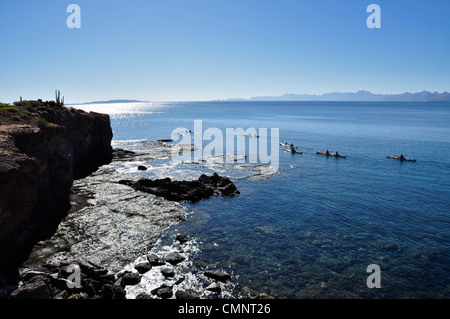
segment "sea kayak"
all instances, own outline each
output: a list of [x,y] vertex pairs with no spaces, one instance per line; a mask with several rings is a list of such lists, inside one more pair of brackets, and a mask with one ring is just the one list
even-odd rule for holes
[[409,161],[416,162],[416,160],[415,159],[401,158],[398,156],[393,156],[387,155],[387,158],[397,159],[398,160],[405,161]]
[[326,152],[316,151],[317,155],[318,154],[329,156],[338,157],[346,158],[346,156],[344,155],[331,153],[327,154]]
[[293,153],[302,154],[302,153],[303,152],[294,150],[288,149],[284,149],[285,152],[289,152]]
[[[279,142],[280,146],[286,147],[290,147],[291,144],[287,143],[280,143]],[[293,147],[296,149],[299,147],[297,146]]]

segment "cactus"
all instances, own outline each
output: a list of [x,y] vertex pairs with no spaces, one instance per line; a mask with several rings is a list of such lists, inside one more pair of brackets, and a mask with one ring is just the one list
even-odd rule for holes
[[56,104],[62,106],[60,105],[64,105],[64,96],[61,101],[60,91],[59,90],[55,90],[55,100]]

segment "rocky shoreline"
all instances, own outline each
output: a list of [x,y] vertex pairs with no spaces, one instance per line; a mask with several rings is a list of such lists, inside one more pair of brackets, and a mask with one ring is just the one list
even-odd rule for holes
[[[148,273],[156,273],[167,282],[146,291],[150,296],[141,293],[139,298],[221,298],[221,289],[231,285],[231,275],[222,274],[222,278],[226,277],[225,284],[218,279],[219,270],[204,269],[192,271],[179,268],[186,264],[192,239],[187,236],[177,236],[172,251],[149,253],[168,228],[185,220],[188,212],[182,202],[194,203],[215,196],[233,197],[240,194],[230,178],[215,173],[217,167],[203,160],[181,165],[167,165],[175,148],[194,150],[192,145],[176,145],[163,141],[123,141],[123,147],[112,147],[112,132],[108,115],[82,111],[47,102],[25,101],[24,107],[34,106],[33,114],[40,124],[35,125],[33,120],[23,123],[10,123],[0,125],[0,238],[0,299],[41,298],[67,299],[74,298],[101,299],[126,298],[127,294],[136,298],[130,291],[143,284],[137,278],[148,281]],[[259,178],[265,174],[260,167],[247,166],[237,166],[237,173]],[[67,268],[79,265],[81,284],[74,289],[69,288],[71,275]],[[186,289],[189,278],[197,278],[205,285],[196,292]],[[176,171],[195,175],[200,170],[209,171],[187,180],[172,177]],[[134,265],[135,260],[141,260],[140,265]]]
[[[115,274],[91,261],[75,261],[71,263],[51,264],[43,264],[36,268],[22,268],[20,286],[12,291],[0,290],[0,299],[126,299],[128,287],[139,285],[144,275],[151,270],[157,269],[168,281],[147,292],[136,295],[134,299],[200,299],[206,294],[207,298],[220,299],[223,285],[232,280],[232,276],[225,272],[218,270],[206,270],[195,276],[201,276],[207,283],[202,291],[193,292],[184,289],[180,286],[184,282],[186,274],[176,275],[178,264],[184,261],[185,257],[176,252],[170,252],[162,259],[155,254],[146,254],[146,260],[135,265],[133,271],[127,270]],[[182,245],[188,240],[187,236],[179,235],[176,240]],[[256,299],[273,299],[269,296],[263,293],[252,297]]]
[[[179,236],[175,239],[179,250],[161,254],[148,254],[145,261],[129,270],[123,268],[153,246],[163,234],[164,230],[186,218],[186,209],[175,200],[192,202],[218,195],[231,197],[240,193],[229,179],[215,173],[211,176],[203,175],[194,181],[173,181],[169,179],[136,179],[134,175],[129,179],[123,179],[126,175],[118,173],[118,168],[142,157],[153,160],[166,157],[172,146],[161,142],[153,142],[150,153],[136,153],[132,151],[116,148],[113,153],[113,160],[85,178],[74,181],[72,189],[71,202],[72,209],[59,225],[53,236],[36,244],[28,258],[21,266],[18,285],[0,287],[0,298],[9,299],[31,298],[74,299],[126,299],[126,289],[139,284],[142,277],[150,270],[159,272],[168,281],[146,293],[139,294],[134,298],[180,298],[184,299],[205,297],[202,291],[196,293],[183,288],[183,282],[187,274],[176,269],[184,260],[183,245],[187,245],[192,239],[188,236]],[[212,295],[207,298],[221,298],[221,279],[230,282],[231,276],[219,271],[208,270],[194,274],[210,281],[204,290]],[[67,271],[68,266],[80,266],[81,286],[69,289],[71,273]],[[168,191],[171,196],[164,196]]]

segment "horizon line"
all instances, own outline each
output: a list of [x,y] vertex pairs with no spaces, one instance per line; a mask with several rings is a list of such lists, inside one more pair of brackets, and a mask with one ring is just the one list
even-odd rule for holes
[[[352,92],[351,91],[345,92],[334,91],[319,94],[301,93],[286,93],[279,95],[258,95],[245,98],[239,97],[235,98],[231,97],[226,98],[206,99],[186,99],[164,100],[150,100],[122,99],[117,99],[103,100],[79,102],[66,103],[66,105],[98,104],[119,103],[153,103],[176,102],[224,102],[229,101],[231,102],[236,101],[262,102],[252,99],[265,98],[273,98],[289,96],[301,96],[322,97],[326,95],[337,94],[353,94],[364,93],[376,96],[397,96],[411,94],[411,95],[424,93],[437,94],[450,94],[447,90],[442,92],[436,91],[429,91],[425,90],[414,92],[407,91],[400,93],[377,93],[367,90],[360,90]],[[367,99],[369,100],[360,99],[362,100],[348,100],[347,102],[371,102],[374,100]],[[330,102],[336,101],[337,102],[343,102],[347,100],[326,100]],[[299,100],[297,101],[313,102],[319,100]],[[446,100],[438,101],[439,102],[450,102]],[[408,102],[406,101],[390,101],[393,102]],[[425,101],[413,101],[416,102],[427,102]],[[385,100],[385,102],[390,102],[389,100]],[[269,100],[273,102],[277,100]],[[283,102],[287,100],[279,100]],[[292,100],[290,101],[294,102],[297,100]],[[373,101],[377,103],[381,101]]]

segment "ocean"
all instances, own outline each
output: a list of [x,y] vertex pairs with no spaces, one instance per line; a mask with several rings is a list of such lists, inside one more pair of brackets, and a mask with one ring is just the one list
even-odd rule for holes
[[[75,107],[110,114],[114,134],[113,145],[124,145],[131,141],[152,141],[171,138],[174,129],[183,128],[194,131],[194,120],[202,120],[203,129],[217,128],[225,133],[226,128],[275,128],[279,130],[279,141],[293,143],[303,154],[294,154],[278,149],[279,164],[275,172],[265,165],[240,163],[198,165],[192,164],[173,164],[170,159],[130,165],[129,170],[144,177],[170,177],[174,179],[195,179],[202,173],[216,172],[230,177],[241,194],[232,198],[216,197],[193,204],[183,203],[190,212],[186,220],[169,228],[158,245],[161,250],[179,233],[195,238],[191,245],[190,269],[221,269],[233,275],[230,296],[244,296],[262,293],[281,298],[450,298],[450,117],[450,103],[356,102],[190,102],[94,104]],[[379,265],[380,288],[370,288],[367,283],[371,274],[368,265]],[[338,152],[347,158],[329,157],[317,154],[316,150]],[[418,161],[399,161],[385,156],[401,154]],[[137,164],[148,165],[149,171],[136,171]]]

